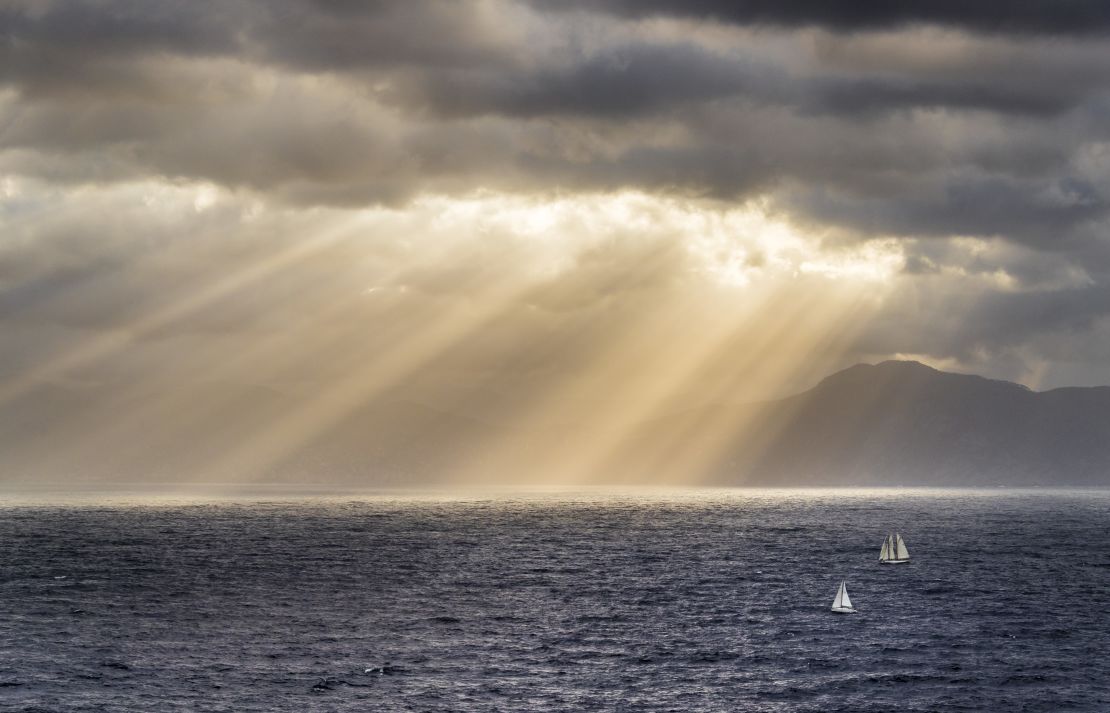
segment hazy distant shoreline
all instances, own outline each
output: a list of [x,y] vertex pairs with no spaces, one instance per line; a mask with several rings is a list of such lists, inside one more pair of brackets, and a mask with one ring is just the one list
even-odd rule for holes
[[1085,494],[1100,497],[1110,496],[1110,487],[1086,487],[1082,486],[965,488],[936,486],[837,487],[683,486],[623,486],[589,485],[560,487],[432,488],[372,487],[364,488],[338,487],[330,488],[312,484],[261,484],[248,488],[223,484],[195,484],[191,487],[163,487],[159,485],[113,484],[98,488],[63,488],[47,486],[0,484],[0,506],[88,504],[145,504],[228,503],[374,501],[474,502],[505,500],[545,502],[696,501],[756,500],[783,497],[843,498],[860,497],[956,497],[1073,496]]

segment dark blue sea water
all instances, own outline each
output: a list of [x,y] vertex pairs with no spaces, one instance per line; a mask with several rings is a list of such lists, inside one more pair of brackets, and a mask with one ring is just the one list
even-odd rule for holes
[[[2,506],[0,510],[0,710],[29,711],[1110,711],[1110,493],[1052,493],[700,491],[555,494],[459,499],[380,496],[257,502]],[[884,534],[897,527],[914,556],[910,566],[879,566],[877,559]],[[845,579],[859,614],[833,615],[829,608],[839,581]]]

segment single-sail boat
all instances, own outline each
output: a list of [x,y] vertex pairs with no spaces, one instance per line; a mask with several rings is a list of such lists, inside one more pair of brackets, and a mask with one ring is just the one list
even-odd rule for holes
[[908,550],[901,535],[897,532],[887,536],[882,546],[879,559],[880,563],[891,564],[908,563],[910,558]]
[[855,613],[856,611],[851,602],[847,592],[845,582],[841,581],[831,609],[834,613]]

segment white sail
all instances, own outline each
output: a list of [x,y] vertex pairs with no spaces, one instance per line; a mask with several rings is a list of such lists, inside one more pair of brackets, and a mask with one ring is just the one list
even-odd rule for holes
[[899,533],[896,537],[897,544],[896,549],[896,555],[897,559],[904,560],[909,559],[909,553],[903,539]]
[[845,583],[841,582],[832,606],[832,610],[838,612],[847,612],[853,610],[852,605],[847,593]]
[[885,540],[880,555],[880,562],[893,564],[900,563],[905,563],[909,561],[909,554],[903,539],[899,533],[888,534]]

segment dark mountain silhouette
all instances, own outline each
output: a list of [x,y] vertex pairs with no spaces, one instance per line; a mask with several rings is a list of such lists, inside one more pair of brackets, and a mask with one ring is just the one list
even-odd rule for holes
[[[707,468],[705,475],[715,482],[767,485],[925,485],[948,486],[1037,485],[1110,485],[1110,387],[1063,388],[1037,393],[1017,384],[969,375],[942,372],[916,362],[889,361],[874,365],[857,365],[827,377],[812,389],[792,397],[761,405],[743,420],[747,426]],[[737,418],[719,411],[717,418]]]

